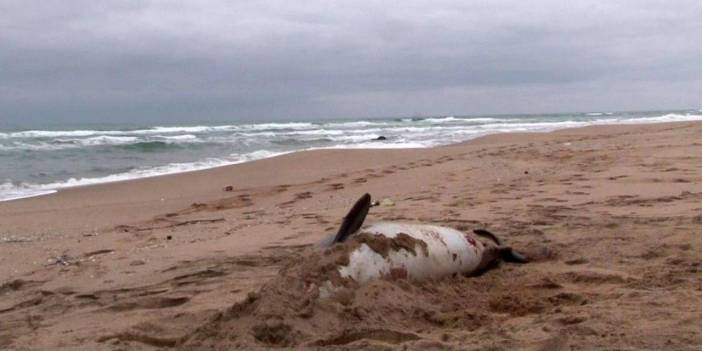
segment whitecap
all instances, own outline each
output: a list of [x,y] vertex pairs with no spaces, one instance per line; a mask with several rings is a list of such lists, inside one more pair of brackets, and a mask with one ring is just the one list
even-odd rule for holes
[[69,142],[85,146],[90,146],[113,145],[120,145],[133,143],[139,141],[139,138],[135,137],[125,136],[104,136],[99,136],[82,139],[69,140]]
[[423,119],[422,122],[438,123],[453,122],[460,120],[458,119],[453,116],[447,116],[445,117],[435,117]]
[[349,122],[337,122],[324,124],[324,127],[341,128],[352,128],[372,126],[378,126],[387,125],[387,122],[373,121],[351,121]]
[[[516,116],[509,118],[477,117],[457,117],[452,116],[428,118],[421,120],[406,118],[396,122],[366,120],[362,121],[318,123],[298,122],[264,123],[239,125],[158,127],[119,131],[78,130],[74,131],[29,131],[0,133],[0,150],[52,150],[99,145],[114,145],[154,141],[170,143],[194,143],[199,142],[236,144],[251,149],[280,148],[267,143],[291,137],[301,142],[284,152],[300,151],[312,145],[318,145],[319,136],[329,140],[323,148],[412,148],[432,146],[465,141],[479,136],[504,132],[522,132],[545,131],[591,125],[649,123],[702,120],[702,115],[692,111],[685,113],[673,113],[654,115],[611,114],[607,111],[589,118],[580,113],[570,118],[562,116]],[[198,170],[270,157],[284,153],[270,150],[261,150],[253,152],[234,154],[220,158],[210,158],[194,162],[172,163],[157,167],[136,169],[126,172],[94,178],[74,178],[48,184],[24,184],[6,183],[0,186],[0,199],[15,198],[47,193],[69,187],[117,181]],[[372,140],[382,135],[389,139],[381,141]],[[34,136],[39,140],[11,138],[28,138]]]
[[312,123],[302,122],[289,122],[287,123],[260,123],[254,124],[242,125],[242,128],[245,128],[257,130],[282,129],[303,129],[312,128],[316,126]]
[[168,142],[185,142],[190,143],[203,141],[195,135],[189,134],[184,134],[182,135],[175,135],[171,136],[161,135],[156,135],[151,138],[161,140]]
[[5,182],[0,184],[0,201],[7,201],[16,199],[33,197],[38,196],[50,194],[56,192],[56,190],[42,189],[41,186],[33,185],[24,183],[16,184],[10,181]]
[[490,117],[467,117],[461,119],[467,122],[487,122],[498,121],[501,119]]

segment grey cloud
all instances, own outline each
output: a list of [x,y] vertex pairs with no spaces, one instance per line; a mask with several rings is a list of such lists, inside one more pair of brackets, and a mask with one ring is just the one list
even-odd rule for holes
[[460,114],[699,107],[702,72],[702,20],[702,4],[697,1],[579,1],[575,3],[559,1],[406,1],[394,7],[383,1],[330,2],[326,1],[219,1],[197,2],[139,1],[0,1],[0,120],[142,121],[169,117],[176,121],[321,117],[351,117],[412,114]]

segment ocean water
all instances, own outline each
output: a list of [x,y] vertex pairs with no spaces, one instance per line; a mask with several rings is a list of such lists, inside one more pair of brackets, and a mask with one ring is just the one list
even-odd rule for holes
[[[566,114],[472,116],[449,116],[310,121],[182,125],[94,125],[29,129],[12,129],[0,127],[0,201],[48,194],[63,188],[198,170],[249,161],[301,150],[325,148],[420,148],[459,142],[490,134],[506,132],[543,131],[598,124],[648,123],[702,120],[702,110],[681,111],[616,112],[598,112]],[[374,140],[383,135],[386,140]]]

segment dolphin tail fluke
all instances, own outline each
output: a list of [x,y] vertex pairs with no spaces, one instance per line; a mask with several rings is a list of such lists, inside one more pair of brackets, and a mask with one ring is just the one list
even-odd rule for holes
[[366,217],[371,206],[371,197],[367,192],[358,200],[344,218],[340,227],[336,235],[329,245],[332,245],[336,243],[343,242],[352,234],[360,229]]

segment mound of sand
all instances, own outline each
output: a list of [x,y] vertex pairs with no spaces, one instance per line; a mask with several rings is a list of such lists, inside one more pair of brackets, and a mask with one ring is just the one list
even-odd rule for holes
[[[412,282],[402,279],[377,280],[361,287],[351,281],[343,281],[336,269],[358,243],[352,241],[324,251],[309,248],[282,269],[277,277],[263,286],[258,292],[249,294],[246,300],[233,306],[225,312],[218,313],[208,322],[183,339],[180,348],[185,349],[244,349],[278,347],[313,348],[322,346],[367,347],[381,347],[396,344],[418,348],[449,349],[470,343],[471,333],[482,326],[482,333],[497,329],[506,316],[519,316],[538,313],[563,303],[581,303],[585,300],[570,296],[557,291],[558,286],[547,282],[534,285],[523,279],[500,281],[488,273],[481,277],[469,278],[461,276],[432,281]],[[320,297],[319,288],[326,281],[335,281],[340,288],[327,298]],[[503,347],[515,346],[510,340],[505,340]],[[459,333],[452,335],[445,334],[449,330]],[[524,291],[514,296],[513,291]],[[510,266],[509,269],[523,269]]]

